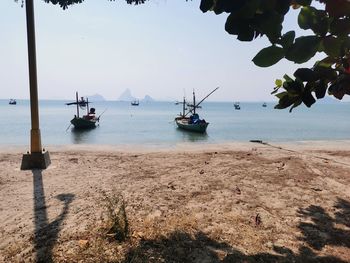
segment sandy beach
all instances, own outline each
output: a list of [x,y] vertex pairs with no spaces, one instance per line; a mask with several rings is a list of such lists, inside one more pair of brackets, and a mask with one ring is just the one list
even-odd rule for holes
[[[332,142],[311,142],[263,144],[255,143],[235,143],[219,145],[180,145],[170,148],[155,148],[104,146],[48,146],[52,163],[48,170],[20,171],[21,154],[26,150],[22,147],[3,147],[0,152],[0,262],[196,262],[200,263],[211,262],[350,262],[350,141]],[[114,200],[124,200],[125,210],[129,231],[125,241],[118,241],[106,231],[106,214],[109,207],[106,196]]]

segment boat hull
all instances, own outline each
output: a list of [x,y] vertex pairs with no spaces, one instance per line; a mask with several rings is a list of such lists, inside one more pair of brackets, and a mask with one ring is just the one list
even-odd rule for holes
[[77,129],[88,129],[95,128],[96,126],[96,121],[95,119],[89,120],[82,118],[78,118],[76,117],[71,120],[71,124]]
[[206,132],[207,126],[210,124],[207,122],[203,122],[194,124],[190,124],[189,122],[189,118],[176,118],[175,121],[178,127],[184,130],[191,131],[191,132],[204,133]]

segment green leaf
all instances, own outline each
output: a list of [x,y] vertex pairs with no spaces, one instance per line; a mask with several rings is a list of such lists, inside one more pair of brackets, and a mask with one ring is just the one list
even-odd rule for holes
[[200,6],[200,10],[203,12],[206,12],[213,9],[214,5],[215,5],[214,0],[201,0]]
[[295,81],[293,79],[286,74],[282,77],[288,82],[290,82]]
[[289,60],[300,64],[306,62],[312,58],[316,53],[320,44],[320,38],[316,36],[304,36],[296,39],[295,42],[288,50],[285,57]]
[[276,97],[280,99],[285,96],[288,96],[288,92],[284,91],[284,92],[279,93],[275,95]]
[[342,48],[343,42],[343,40],[342,39],[331,36],[327,37],[322,40],[322,44],[324,49],[324,51],[327,55],[332,57],[336,57],[340,56],[343,52]]
[[246,1],[242,0],[233,1],[225,0],[214,0],[215,4],[215,6],[214,10],[218,11],[219,10],[229,13],[231,13],[237,10],[238,10],[243,7]]
[[287,92],[283,92],[278,94],[275,96],[279,98],[279,101],[278,104],[273,108],[278,109],[284,109],[292,105],[299,98],[291,97],[289,96]]
[[240,32],[237,37],[238,40],[243,41],[252,41],[255,37],[255,30],[253,28],[247,27],[246,30],[244,30],[240,31]]
[[350,18],[346,18],[342,19],[335,19],[331,22],[330,27],[330,32],[334,35],[342,36],[346,36],[350,34]]
[[312,1],[313,0],[295,0],[294,2],[299,5],[304,6],[310,6],[310,5]]
[[284,16],[274,11],[270,12],[266,12],[262,14],[256,14],[252,22],[253,26],[259,31],[266,35],[269,39],[271,43],[276,43],[281,36],[282,27],[282,23],[284,18]]
[[327,56],[327,57],[321,60],[322,61],[318,61],[315,63],[315,67],[321,67],[328,68],[332,66],[334,64],[338,62],[338,60],[336,58]]
[[275,64],[283,58],[285,54],[283,48],[277,47],[273,45],[272,46],[262,49],[253,59],[254,64],[261,67],[267,67],[271,66]]
[[293,105],[290,109],[289,112],[291,113],[293,109],[297,107],[302,103],[302,99],[298,99],[296,102],[295,101]]
[[315,94],[317,99],[320,99],[324,97],[326,93],[327,89],[327,85],[325,81],[321,80],[319,81],[317,81],[314,88],[315,90]]
[[300,27],[301,28],[306,30],[308,29],[312,29],[315,33],[319,35],[324,36],[327,34],[329,27],[329,23],[328,19],[327,14],[325,11],[319,10],[313,7],[303,7],[300,12],[298,18],[298,23]]
[[350,14],[350,2],[346,0],[330,0],[326,1],[326,11],[331,15],[329,16],[336,17],[349,16]]
[[224,8],[224,2],[225,4],[226,0],[214,0],[214,5],[212,9],[217,15],[223,13],[225,11]]
[[255,35],[255,30],[249,26],[249,20],[243,19],[236,19],[232,14],[228,16],[228,17],[225,24],[225,29],[228,33],[233,35],[237,35],[237,38],[242,41],[250,41],[254,39]]
[[323,80],[334,81],[337,79],[338,75],[336,69],[334,69],[330,66],[324,66],[321,64],[316,64],[315,66],[314,64],[313,70],[319,74],[319,75]]
[[296,70],[294,74],[295,77],[300,79],[300,80],[309,82],[310,81],[316,81],[319,77],[319,75],[315,72],[312,70],[308,68],[300,68]]
[[293,44],[295,37],[295,31],[288,31],[290,32],[285,33],[278,42],[278,44],[283,45],[281,46],[285,49],[287,49]]
[[277,0],[276,3],[276,5],[275,10],[280,14],[284,16],[287,12],[288,13],[290,7],[291,1],[289,0]]
[[310,91],[305,91],[302,96],[302,101],[307,107],[311,107],[316,101],[314,97],[312,95]]
[[277,79],[275,80],[275,84],[277,87],[281,87],[283,85],[283,81],[281,79]]
[[[261,1],[262,0],[244,0],[245,4],[240,8],[233,11],[230,13],[233,15],[237,18],[243,18],[245,19],[254,17],[255,14],[260,5]],[[229,0],[225,0],[231,3],[235,3],[236,1]]]
[[274,10],[276,8],[276,4],[278,0],[261,0],[261,3],[259,9],[260,10],[263,12],[270,11]]
[[294,96],[302,94],[304,89],[304,86],[302,82],[297,80],[289,81],[287,81],[283,83],[283,88],[290,94],[288,95]]
[[340,100],[342,99],[344,95],[350,95],[350,74],[341,74],[337,79],[329,88],[329,93],[335,97]]

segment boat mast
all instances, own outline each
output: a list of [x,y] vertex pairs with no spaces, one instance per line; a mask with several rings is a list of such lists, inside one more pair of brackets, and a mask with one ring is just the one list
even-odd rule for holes
[[182,117],[185,117],[186,104],[185,97],[183,97],[183,112]]
[[220,88],[218,87],[216,88],[206,96],[196,105],[194,103],[195,107],[197,107],[207,98],[218,89]]
[[87,116],[89,113],[89,105],[88,98],[86,98],[87,110]]
[[195,100],[195,93],[193,89],[193,114],[196,114],[196,108],[197,106]]
[[[188,106],[193,108],[193,114],[197,113],[196,112],[196,108],[199,108],[199,105],[207,98],[218,89],[220,88],[218,87],[216,88],[206,96],[196,105],[195,100],[195,93],[193,90],[193,105],[189,104],[188,105]],[[191,111],[191,110],[184,115],[187,116]]]
[[76,92],[76,97],[77,111],[77,118],[79,118],[79,105],[78,96],[78,92]]

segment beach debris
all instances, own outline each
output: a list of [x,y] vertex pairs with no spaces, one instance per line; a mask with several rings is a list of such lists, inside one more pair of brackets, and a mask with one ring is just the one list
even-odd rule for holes
[[69,158],[68,161],[74,163],[78,163],[78,158]]
[[236,187],[235,190],[236,194],[240,195],[241,193],[241,191],[239,187]]
[[255,226],[259,226],[262,222],[262,221],[261,217],[259,213],[257,213],[257,215],[255,217]]
[[174,182],[170,182],[170,184],[169,182],[167,187],[173,190],[175,190],[176,189],[174,185],[172,183]]
[[285,163],[283,162],[281,162],[279,166],[276,168],[279,170],[284,170]]
[[266,144],[268,143],[261,141],[263,140],[258,140],[252,139],[254,140],[250,140],[249,142],[262,144]]
[[78,243],[80,248],[87,248],[89,245],[89,241],[87,240],[79,240]]
[[200,174],[204,174],[204,170],[203,169],[198,173]]
[[315,187],[311,187],[311,190],[318,191],[322,191],[322,189]]
[[134,231],[132,235],[132,237],[137,238],[141,238],[142,240],[145,236],[143,232],[138,232]]

